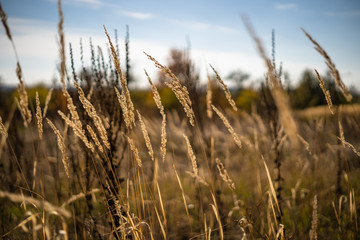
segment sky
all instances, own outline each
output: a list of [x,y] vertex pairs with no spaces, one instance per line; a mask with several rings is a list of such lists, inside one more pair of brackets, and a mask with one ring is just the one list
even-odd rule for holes
[[[241,16],[246,16],[251,22],[262,42],[270,58],[272,31],[275,31],[276,64],[282,62],[283,68],[289,75],[292,84],[296,85],[305,69],[316,69],[325,75],[326,67],[323,59],[315,50],[300,28],[304,28],[324,48],[335,63],[345,84],[360,89],[360,0],[309,0],[287,1],[255,0],[184,0],[180,1],[166,0],[62,0],[67,57],[69,61],[69,52],[68,43],[72,43],[76,68],[80,70],[80,39],[82,39],[85,55],[85,65],[90,65],[90,38],[95,46],[100,46],[107,54],[107,40],[102,26],[105,25],[113,40],[117,28],[120,46],[120,59],[123,64],[125,57],[124,42],[127,24],[130,30],[130,57],[133,75],[136,79],[135,87],[147,87],[147,81],[142,69],[147,70],[154,80],[157,76],[157,70],[151,61],[147,59],[143,52],[150,54],[165,66],[171,48],[185,49],[190,46],[191,57],[200,73],[201,81],[205,82],[210,63],[225,80],[231,71],[239,70],[250,74],[249,84],[255,84],[264,76],[265,66],[257,51],[254,43],[246,30]],[[56,0],[0,0],[3,8],[8,16],[8,22],[18,53],[26,84],[31,85],[40,83],[51,84],[53,78],[58,78],[57,65],[59,61],[57,41],[57,24],[59,19]],[[10,43],[6,36],[3,26],[0,26],[0,73],[2,84],[14,85],[18,83],[15,72],[16,60]]]

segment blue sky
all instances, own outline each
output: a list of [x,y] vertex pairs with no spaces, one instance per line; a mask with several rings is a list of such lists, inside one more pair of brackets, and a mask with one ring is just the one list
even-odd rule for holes
[[[136,86],[146,86],[146,81],[142,69],[146,68],[155,80],[157,70],[142,52],[147,52],[164,64],[170,48],[187,48],[187,37],[191,43],[191,55],[196,65],[201,70],[201,77],[204,82],[209,63],[213,65],[224,78],[232,71],[239,69],[250,74],[252,83],[262,77],[265,71],[264,64],[257,54],[254,44],[246,31],[240,15],[246,15],[251,21],[257,33],[262,40],[270,56],[271,48],[271,32],[275,28],[276,36],[276,60],[283,63],[284,70],[290,74],[291,81],[295,84],[305,68],[316,69],[325,74],[326,66],[322,57],[314,50],[312,45],[299,28],[304,27],[325,49],[338,67],[345,84],[355,86],[360,89],[360,0],[303,0],[299,1],[241,0],[206,1],[202,0],[163,1],[137,0],[128,1],[102,0],[63,0],[63,8],[65,20],[65,39],[73,45],[76,64],[80,68],[79,42],[82,37],[87,56],[89,55],[88,40],[92,38],[94,45],[100,45],[106,53],[106,40],[102,26],[104,24],[112,35],[117,28],[121,46],[124,41],[126,25],[130,26],[130,50],[133,73],[138,80]],[[8,22],[17,48],[27,85],[43,82],[50,84],[52,78],[57,76],[56,66],[58,55],[56,39],[58,18],[57,0],[0,0],[9,18]],[[0,75],[6,84],[17,84],[15,72],[16,61],[3,27],[0,27]],[[90,64],[90,59],[87,57],[86,64]],[[124,58],[123,47],[120,54]]]

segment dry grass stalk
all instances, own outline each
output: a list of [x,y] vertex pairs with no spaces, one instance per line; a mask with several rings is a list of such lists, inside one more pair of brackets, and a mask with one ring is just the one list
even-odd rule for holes
[[332,206],[334,210],[335,215],[338,225],[340,234],[342,232],[341,227],[341,219],[340,219],[336,209],[334,201],[332,201]]
[[12,43],[12,37],[9,26],[8,26],[7,22],[7,18],[8,18],[6,13],[5,12],[2,7],[1,2],[0,3],[0,12],[1,20],[6,32],[7,36]]
[[227,128],[229,132],[233,138],[238,147],[241,148],[242,146],[241,141],[239,137],[236,133],[233,128],[230,124],[226,117],[213,105],[211,105],[213,110],[214,110],[223,122],[224,124]]
[[321,47],[319,43],[312,38],[302,27],[301,29],[307,37],[315,46],[315,50],[319,52],[325,59],[325,62],[330,71],[330,73],[333,77],[335,80],[336,85],[340,88],[344,96],[348,102],[351,102],[352,98],[352,96],[342,81],[340,75],[339,71],[337,69],[329,56],[325,50]]
[[342,147],[345,147],[345,143],[344,145],[345,140],[343,128],[341,123],[339,119],[338,123],[339,131],[339,140],[341,141],[342,145]]
[[339,139],[341,143],[342,147],[345,147],[345,143],[344,145],[345,141],[344,130],[342,127],[340,120],[338,121],[339,127]]
[[66,89],[65,79],[66,69],[65,50],[65,40],[63,28],[64,20],[64,18],[61,4],[61,0],[58,0],[58,4],[59,20],[58,25],[59,45],[59,53],[61,62],[60,63],[60,82],[62,83],[63,91]]
[[355,195],[355,191],[353,187],[350,191],[349,195],[350,201],[350,220],[352,223],[354,219],[355,222],[356,231],[358,231],[357,215]]
[[128,142],[130,146],[130,148],[134,155],[136,161],[139,167],[142,167],[142,162],[140,157],[139,154],[137,147],[136,147],[134,142],[133,139],[132,139],[128,137],[127,138]]
[[0,133],[6,137],[8,136],[7,130],[2,121],[1,115],[0,117]]
[[153,150],[149,136],[148,132],[146,128],[145,124],[142,119],[141,115],[137,109],[137,112],[141,128],[145,142],[147,149],[152,161],[154,161],[154,154]]
[[43,126],[42,122],[43,120],[41,110],[39,96],[37,90],[36,93],[36,112],[37,124],[39,135],[40,140],[42,140],[43,130]]
[[88,195],[90,195],[94,193],[100,192],[100,189],[96,188],[94,189],[92,189],[92,190],[85,193],[81,193],[74,195],[71,196],[66,202],[61,205],[61,207],[64,207],[77,200],[83,198]]
[[183,136],[185,140],[187,147],[188,151],[188,155],[191,161],[194,174],[197,176],[198,176],[198,169],[196,159],[196,157],[194,153],[191,145],[188,138],[184,133]]
[[52,87],[49,91],[46,97],[45,104],[43,111],[43,118],[47,117],[46,116],[47,111],[49,103],[51,99],[52,94],[54,89],[54,87]]
[[128,108],[127,109],[126,98],[123,94],[120,94],[120,93],[116,87],[114,87],[119,103],[121,107],[125,124],[125,125],[127,128],[128,129],[132,129],[133,126],[132,125],[131,119]]
[[284,240],[285,240],[284,233],[284,226],[283,224],[279,224],[278,232],[277,233],[275,239]]
[[268,197],[267,218],[268,228],[268,235],[274,234],[273,235],[275,239],[275,237],[276,235],[273,222],[271,219],[271,211],[273,214],[274,221],[276,226],[277,224],[277,222],[276,215],[272,199],[271,192],[269,191],[267,191]]
[[161,231],[165,240],[167,239],[164,227],[162,223],[157,209],[155,205],[155,209],[154,207],[157,217],[158,221],[160,225]]
[[106,130],[103,124],[101,119],[97,113],[96,109],[95,108],[85,96],[84,92],[76,82],[74,82],[74,84],[77,89],[79,94],[79,98],[83,106],[90,117],[92,118],[95,125],[97,129],[101,139],[103,143],[107,149],[110,149],[110,143],[109,143]]
[[51,214],[57,214],[67,218],[71,217],[71,213],[67,210],[61,207],[55,206],[52,204],[44,200],[40,200],[30,197],[24,196],[20,194],[15,194],[0,190],[0,197],[3,198],[9,198],[12,202],[29,203],[33,205],[46,211]]
[[213,115],[212,108],[211,110],[212,100],[212,94],[213,96],[211,86],[211,79],[209,75],[208,77],[208,81],[207,86],[206,97],[207,111],[207,115],[209,119],[211,119]]
[[218,157],[217,159],[216,157],[216,161],[217,167],[219,171],[220,175],[223,180],[228,186],[232,191],[235,190],[235,185],[234,183],[228,174],[223,164]]
[[30,123],[31,121],[32,116],[31,112],[29,108],[28,96],[26,91],[25,88],[23,80],[22,70],[20,65],[18,61],[16,69],[16,74],[19,80],[19,84],[18,85],[17,90],[19,94],[19,102],[20,110],[25,118],[27,123]]
[[297,127],[294,119],[290,109],[288,96],[285,93],[282,88],[278,85],[272,89],[272,94],[274,98],[274,100],[279,111],[279,115],[281,123],[290,139],[293,144],[297,144]]
[[118,199],[113,193],[113,191],[110,186],[108,181],[106,180],[105,179],[105,184],[110,196],[114,203],[115,207],[115,209],[112,209],[112,211],[115,210],[117,215],[120,217],[120,220],[122,226],[122,222],[121,217],[123,215],[121,209],[121,205]]
[[304,145],[306,150],[307,150],[310,155],[312,155],[312,152],[311,152],[309,143],[303,138],[302,139],[301,135],[297,134],[297,135],[299,139],[303,144]]
[[165,82],[165,83],[174,93],[176,97],[182,105],[191,125],[194,126],[195,122],[195,115],[192,108],[192,104],[190,98],[189,93],[186,87],[181,85],[181,84],[178,78],[173,74],[169,68],[163,65],[162,65],[155,59],[151,56],[144,52],[144,53],[148,58],[149,59],[154,62],[155,66],[161,70],[163,72],[169,77],[170,77],[170,82]]
[[108,39],[112,56],[113,58],[114,65],[119,77],[121,83],[122,89],[122,93],[125,97],[126,107],[128,112],[128,116],[130,120],[131,124],[135,124],[135,120],[134,107],[133,103],[131,99],[129,90],[127,85],[127,81],[124,74],[121,69],[120,62],[117,55],[115,48],[112,43],[105,26],[104,27],[105,33]]
[[88,101],[90,101],[93,94],[94,88],[94,84],[91,84],[90,89],[86,97]]
[[151,79],[146,70],[144,70],[146,75],[151,88],[152,92],[154,96],[153,97],[157,107],[160,111],[161,114],[164,114],[164,108],[161,102],[161,98],[159,93],[156,87],[153,83]]
[[212,197],[214,204],[210,204],[210,205],[212,208],[214,212],[214,213],[219,225],[220,239],[223,240],[224,237],[222,224],[221,221],[219,214],[218,207],[216,201],[216,199],[213,193],[211,192]]
[[64,113],[59,110],[58,113],[63,119],[66,123],[68,125],[73,129],[76,136],[78,136],[91,151],[94,152],[94,148],[93,144],[89,142],[85,134],[85,131],[81,128],[78,127],[75,123],[75,122],[70,120]]
[[162,117],[161,134],[161,143],[160,150],[162,154],[162,159],[164,163],[166,156],[166,146],[167,142],[166,125],[166,115],[164,114],[162,115],[163,119]]
[[332,115],[334,115],[333,108],[333,106],[329,90],[326,90],[323,79],[321,77],[316,69],[314,69],[316,74],[319,81],[319,84],[325,96],[325,98],[327,102],[327,104]]
[[338,137],[339,140],[342,141],[342,144],[347,147],[351,149],[356,155],[360,157],[360,151],[359,151],[350,143],[345,140],[342,140],[342,139]]
[[280,208],[278,203],[276,194],[274,186],[272,182],[270,174],[266,163],[263,157],[262,156],[264,164],[268,180],[270,188],[270,192],[272,197],[274,199],[279,215],[280,213]]
[[166,134],[166,116],[163,105],[162,106],[160,95],[156,87],[152,82],[151,79],[145,69],[145,73],[149,82],[152,91],[154,96],[153,97],[157,107],[159,109],[160,113],[162,116],[161,137],[161,142],[160,151],[162,154],[162,158],[163,162],[165,161],[166,153],[166,145],[167,141]]
[[163,216],[164,220],[164,226],[167,227],[167,221],[164,207],[161,193],[160,188],[158,184],[158,182],[156,182],[157,189],[159,197],[159,200]]
[[188,171],[185,172],[188,174],[198,182],[202,184],[207,187],[210,185],[205,181],[205,180],[204,178],[199,176],[200,175],[196,175],[192,172]]
[[290,139],[293,144],[297,144],[297,127],[294,119],[290,109],[289,100],[282,87],[280,81],[273,64],[266,54],[262,44],[260,40],[257,36],[249,21],[245,18],[243,18],[246,27],[250,35],[253,39],[256,44],[258,50],[260,55],[263,59],[268,69],[267,76],[270,81],[271,94],[272,94],[275,104],[279,112],[280,121]]
[[104,152],[103,147],[102,147],[100,142],[96,134],[92,128],[90,128],[92,127],[88,125],[86,126],[89,133],[90,133],[91,137],[93,140],[95,144],[102,153]]
[[342,145],[342,147],[347,147],[351,149],[356,155],[360,157],[360,151],[356,150],[356,148],[350,143],[346,141],[344,135],[343,128],[340,121],[338,121],[339,129],[339,135],[338,139],[339,139]]
[[77,128],[82,129],[82,122],[80,120],[78,113],[71,97],[69,93],[66,89],[63,89],[63,94],[65,97],[67,101],[67,107],[70,113],[71,117],[72,120]]
[[20,100],[18,105],[22,116],[24,120],[24,124],[26,127],[28,122],[30,124],[32,115],[28,105],[29,105],[28,100],[27,92],[26,92],[23,80],[22,70],[20,65],[18,56],[14,42],[11,34],[10,29],[7,23],[7,15],[3,9],[1,3],[0,4],[0,14],[1,20],[6,32],[7,36],[9,39],[12,45],[16,58],[17,62],[16,69],[16,74],[18,78],[19,82],[18,88],[17,89],[19,94]]
[[21,116],[24,122],[24,126],[27,127],[28,125],[27,121],[21,106],[17,98],[16,97],[14,98],[16,105],[20,111]]
[[[27,234],[29,231],[29,230],[26,226],[26,224],[30,221],[34,222],[33,223],[33,232],[34,230],[33,235],[36,234],[35,228],[37,231],[38,229],[38,227],[34,226],[35,224],[36,226],[36,216],[37,218],[40,214],[40,212],[34,213],[32,213],[28,211],[26,214],[27,215],[31,215],[21,222],[11,230],[8,232],[2,235],[1,237],[4,238],[12,232],[16,230],[16,229],[21,227],[23,231],[25,231]],[[52,239],[50,231],[48,227],[45,227],[45,234],[48,239]]]
[[236,112],[237,110],[237,108],[234,100],[232,99],[231,94],[227,86],[223,81],[217,72],[213,67],[214,66],[210,65],[211,68],[214,72],[216,76],[216,77],[224,91],[227,99],[229,103]]
[[312,220],[311,224],[311,228],[309,234],[310,240],[317,240],[317,229],[318,223],[317,206],[317,197],[316,195],[314,196],[313,205]]
[[[181,86],[180,82],[172,81],[170,82],[165,82],[165,85],[171,89],[174,93],[176,97],[182,105],[185,112],[188,118],[191,125],[194,126],[195,122],[194,120],[195,118],[193,110],[191,104],[189,96],[185,86]],[[185,89],[186,91],[183,90]]]
[[65,170],[67,176],[70,177],[69,169],[68,158],[67,154],[66,153],[66,149],[63,137],[62,137],[60,132],[51,121],[47,118],[46,119],[47,121],[50,126],[53,130],[57,137],[57,139],[58,145],[62,154],[62,160]]
[[181,183],[181,181],[174,164],[173,163],[173,167],[177,180],[181,191],[184,204],[184,205],[186,212],[189,222],[191,228],[191,224],[190,217],[187,205],[185,194],[183,187]]

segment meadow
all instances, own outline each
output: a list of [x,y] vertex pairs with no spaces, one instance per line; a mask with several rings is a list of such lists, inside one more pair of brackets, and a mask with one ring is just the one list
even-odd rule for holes
[[[60,60],[58,85],[48,89],[44,88],[31,93],[23,79],[20,59],[15,67],[19,82],[18,87],[0,111],[0,236],[4,239],[261,239],[358,239],[360,233],[358,220],[360,192],[360,110],[352,95],[342,81],[338,70],[326,51],[303,29],[306,36],[326,62],[337,89],[335,93],[329,91],[321,76],[314,70],[322,90],[320,97],[328,104],[317,108],[297,110],[291,108],[289,92],[283,87],[281,72],[267,55],[262,44],[248,20],[243,20],[267,69],[262,85],[249,109],[242,109],[216,69],[209,67],[212,72],[206,88],[196,85],[191,71],[186,75],[175,75],[171,69],[148,54],[144,54],[164,75],[163,81],[155,83],[145,71],[151,89],[144,93],[128,88],[127,64],[120,62],[116,46],[104,25],[104,32],[109,44],[110,60],[106,61],[100,51],[92,53],[92,66],[83,68],[80,73],[76,72],[72,57],[68,53],[63,26],[64,19],[59,0],[59,17],[58,32]],[[0,5],[2,23],[17,55],[6,14]],[[346,100],[346,105],[339,103],[340,97]]]

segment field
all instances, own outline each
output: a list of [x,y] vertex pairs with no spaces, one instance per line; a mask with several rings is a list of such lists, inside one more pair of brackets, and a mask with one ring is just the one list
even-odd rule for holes
[[[93,65],[79,74],[75,72],[71,56],[67,63],[61,6],[59,16],[60,87],[31,89],[24,84],[20,60],[16,67],[19,83],[17,91],[10,94],[0,110],[0,236],[4,239],[243,239],[358,239],[360,235],[358,218],[360,193],[360,109],[342,81],[333,61],[316,41],[304,30],[305,34],[324,58],[337,86],[337,91],[348,103],[343,105],[328,91],[318,74],[319,83],[323,91],[321,96],[329,105],[301,110],[291,109],[290,96],[282,85],[279,71],[265,53],[261,43],[248,21],[244,19],[245,25],[268,69],[265,79],[249,109],[243,109],[233,99],[234,92],[230,91],[213,67],[206,89],[195,85],[190,75],[184,79],[174,74],[171,69],[145,53],[146,57],[166,76],[164,82],[156,83],[148,75],[149,89],[144,93],[128,87],[128,76],[121,63],[111,38],[104,27],[110,48],[111,60],[107,64],[101,56],[93,56]],[[1,7],[1,16],[9,41],[13,41],[5,13]],[[65,68],[72,65],[72,72]]]

